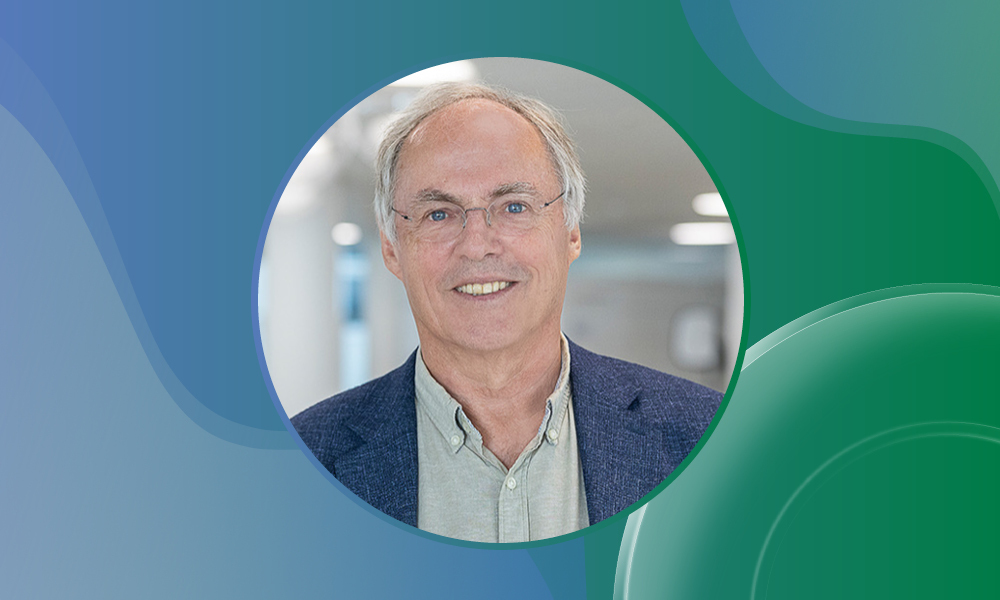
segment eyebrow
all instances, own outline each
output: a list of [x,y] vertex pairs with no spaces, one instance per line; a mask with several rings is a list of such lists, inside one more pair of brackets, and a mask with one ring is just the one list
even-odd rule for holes
[[461,200],[456,196],[435,188],[427,188],[417,193],[416,198],[416,202],[446,202],[461,205]]
[[510,183],[502,184],[494,189],[490,195],[491,200],[510,194],[525,194],[536,195],[537,193],[535,186],[527,182],[514,182]]
[[[512,182],[499,185],[489,193],[489,200],[491,201],[503,196],[511,194],[526,194],[537,195],[537,188],[529,182]],[[462,206],[463,204],[462,199],[454,195],[435,188],[426,188],[417,193],[416,198],[416,202],[446,202]]]

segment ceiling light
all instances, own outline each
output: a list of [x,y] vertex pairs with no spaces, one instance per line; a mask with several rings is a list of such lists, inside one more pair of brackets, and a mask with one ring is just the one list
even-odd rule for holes
[[471,61],[457,61],[455,62],[447,63],[419,71],[393,82],[389,86],[400,87],[422,87],[437,83],[448,82],[473,81],[479,73]]
[[705,216],[728,217],[728,212],[720,194],[717,191],[712,193],[705,193],[696,195],[693,201],[693,208],[696,213]]
[[735,234],[731,223],[695,222],[693,223],[681,223],[673,226],[670,230],[670,237],[673,242],[679,245],[720,245],[736,243]]
[[357,224],[346,222],[342,222],[335,225],[332,230],[332,238],[335,243],[341,246],[350,246],[358,244],[362,238],[362,230]]

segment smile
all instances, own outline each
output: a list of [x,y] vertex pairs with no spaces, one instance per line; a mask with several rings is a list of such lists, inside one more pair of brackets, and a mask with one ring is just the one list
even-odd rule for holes
[[495,281],[490,283],[483,283],[465,284],[454,289],[459,292],[475,296],[491,294],[504,289],[508,287],[512,283],[504,281]]

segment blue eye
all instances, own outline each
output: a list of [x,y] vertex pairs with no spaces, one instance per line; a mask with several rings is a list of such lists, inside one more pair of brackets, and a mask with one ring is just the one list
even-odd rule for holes
[[445,220],[447,217],[447,212],[443,210],[436,210],[429,213],[428,217],[430,221],[439,222]]
[[525,204],[518,202],[512,202],[505,207],[506,212],[512,214],[518,214],[523,212],[528,209]]

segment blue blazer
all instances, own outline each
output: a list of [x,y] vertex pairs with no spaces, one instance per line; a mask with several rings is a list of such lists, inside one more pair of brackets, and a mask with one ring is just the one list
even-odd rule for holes
[[[594,354],[570,342],[571,367],[570,379],[576,429],[590,524],[599,522],[634,504],[661,482],[681,463],[701,437],[723,399],[720,393],[681,378],[613,358]],[[306,445],[337,480],[370,505],[398,520],[416,527],[418,511],[418,460],[414,378],[416,353],[401,367],[380,378],[326,400],[295,416],[291,421]]]

